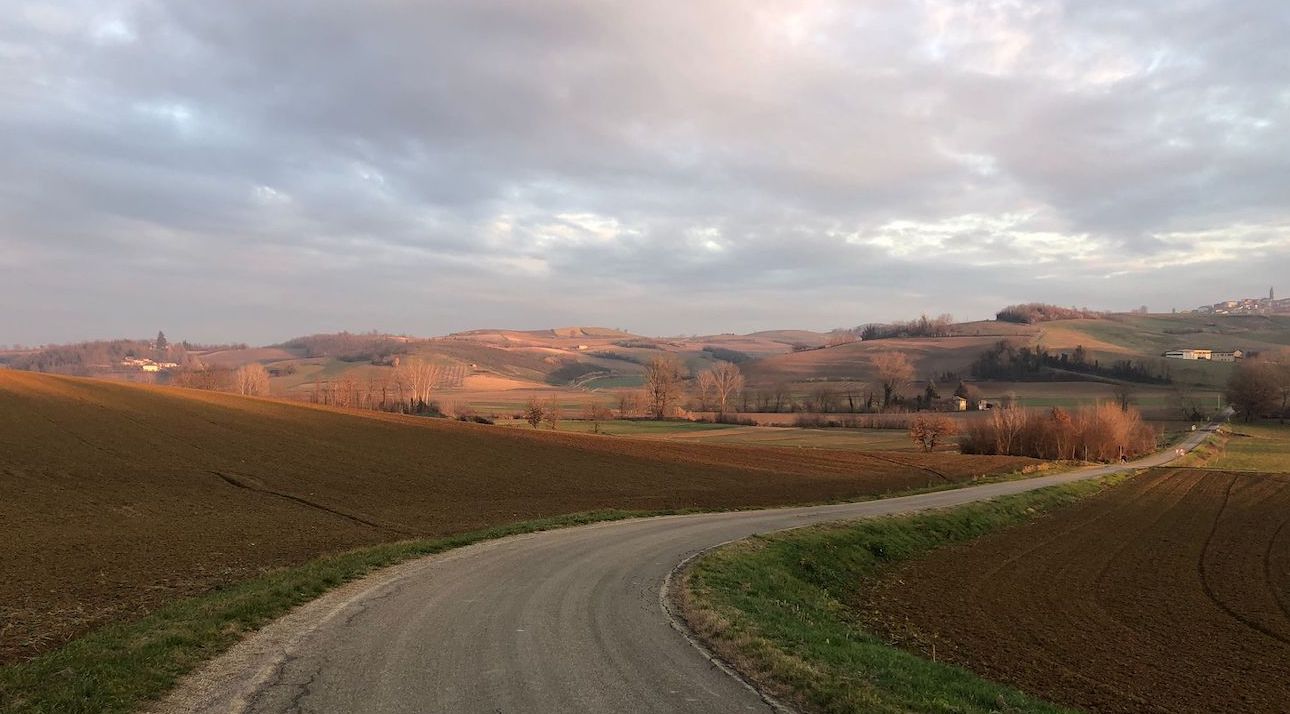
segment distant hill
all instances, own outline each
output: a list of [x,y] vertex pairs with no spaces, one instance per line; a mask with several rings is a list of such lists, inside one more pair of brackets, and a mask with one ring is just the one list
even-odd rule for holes
[[[513,410],[531,397],[547,398],[556,392],[572,408],[592,398],[612,403],[616,390],[637,388],[649,360],[664,354],[676,357],[690,373],[699,373],[720,359],[740,365],[750,387],[786,386],[802,394],[816,381],[870,381],[872,356],[879,352],[899,352],[908,356],[916,371],[916,381],[972,378],[972,364],[1002,339],[1044,349],[1056,357],[1082,346],[1090,361],[1105,366],[1129,360],[1151,375],[1168,374],[1174,383],[1220,388],[1233,367],[1229,364],[1174,360],[1164,363],[1163,352],[1189,347],[1256,352],[1290,346],[1290,316],[1254,314],[1231,315],[1098,313],[1094,318],[1063,319],[1060,311],[1035,308],[1043,318],[1033,323],[993,320],[944,324],[934,321],[939,337],[886,336],[921,330],[922,320],[887,324],[868,332],[883,338],[856,342],[858,332],[832,333],[788,329],[739,334],[651,337],[612,328],[577,326],[538,330],[481,329],[428,338],[378,333],[334,333],[300,336],[271,347],[173,347],[167,353],[183,369],[231,370],[255,362],[268,368],[274,393],[308,397],[321,386],[350,381],[375,389],[390,379],[396,364],[416,359],[443,367],[436,392],[448,401],[484,406],[495,414]],[[9,367],[167,383],[167,370],[148,375],[140,365],[124,366],[120,356],[146,353],[160,360],[147,341],[118,341],[5,352],[0,357]],[[1113,378],[1102,372],[1061,374],[1062,379],[1106,382]]]

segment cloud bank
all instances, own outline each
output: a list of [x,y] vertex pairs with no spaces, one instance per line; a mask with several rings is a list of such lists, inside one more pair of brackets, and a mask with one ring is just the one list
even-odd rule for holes
[[1290,18],[1281,2],[835,2],[695,3],[503,2],[156,2],[19,3],[0,25],[0,342],[36,342],[165,330],[196,339],[278,340],[301,332],[373,328],[429,335],[474,327],[599,324],[658,334],[800,326],[820,329],[929,312],[981,318],[1009,301],[1039,300],[1096,307],[1169,309],[1262,291],[1290,272]]

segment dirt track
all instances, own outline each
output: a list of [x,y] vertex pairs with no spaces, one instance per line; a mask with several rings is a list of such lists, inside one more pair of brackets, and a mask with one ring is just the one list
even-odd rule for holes
[[379,542],[463,532],[514,521],[588,510],[748,507],[847,499],[967,479],[974,474],[1015,470],[1034,461],[1014,458],[898,454],[910,466],[855,452],[726,447],[534,432],[415,418],[358,414],[203,392],[152,388],[0,370],[0,663],[45,651],[97,625],[137,617],[165,602],[327,553]]
[[1290,474],[1259,474],[1159,468],[1097,498],[1056,515],[962,546],[945,548],[886,575],[876,586],[865,588],[858,606],[870,627],[904,645],[965,666],[988,678],[1008,682],[1057,702],[1108,712],[1290,712]]

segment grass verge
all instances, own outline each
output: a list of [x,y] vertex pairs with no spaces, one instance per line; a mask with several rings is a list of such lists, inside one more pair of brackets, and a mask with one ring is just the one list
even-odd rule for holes
[[1067,711],[1011,688],[985,680],[962,668],[929,660],[890,646],[865,631],[848,606],[859,589],[893,564],[919,556],[939,546],[971,540],[997,529],[1018,524],[1099,492],[1129,477],[1120,475],[1095,480],[1076,482],[942,511],[809,528],[743,540],[701,557],[683,576],[675,596],[689,626],[723,658],[759,686],[782,700],[813,712],[1054,712]]
[[37,658],[0,668],[0,713],[123,713],[132,711],[170,690],[181,677],[229,648],[246,634],[333,588],[385,566],[490,539],[557,528],[643,516],[673,514],[681,511],[636,512],[609,510],[527,521],[445,538],[405,541],[358,549],[310,561],[302,566],[279,570],[210,593],[173,602],[139,621],[105,626]]

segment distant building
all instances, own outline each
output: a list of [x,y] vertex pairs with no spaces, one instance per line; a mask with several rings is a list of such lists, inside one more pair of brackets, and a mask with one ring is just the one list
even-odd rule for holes
[[949,401],[949,405],[953,411],[966,411],[968,402],[965,397],[954,396]]
[[1227,351],[1212,351],[1210,359],[1217,362],[1234,362],[1243,359],[1244,355],[1243,351],[1238,349]]
[[1163,356],[1170,359],[1197,360],[1210,360],[1212,357],[1212,350],[1206,349],[1190,349],[1185,349],[1175,350],[1166,352]]

